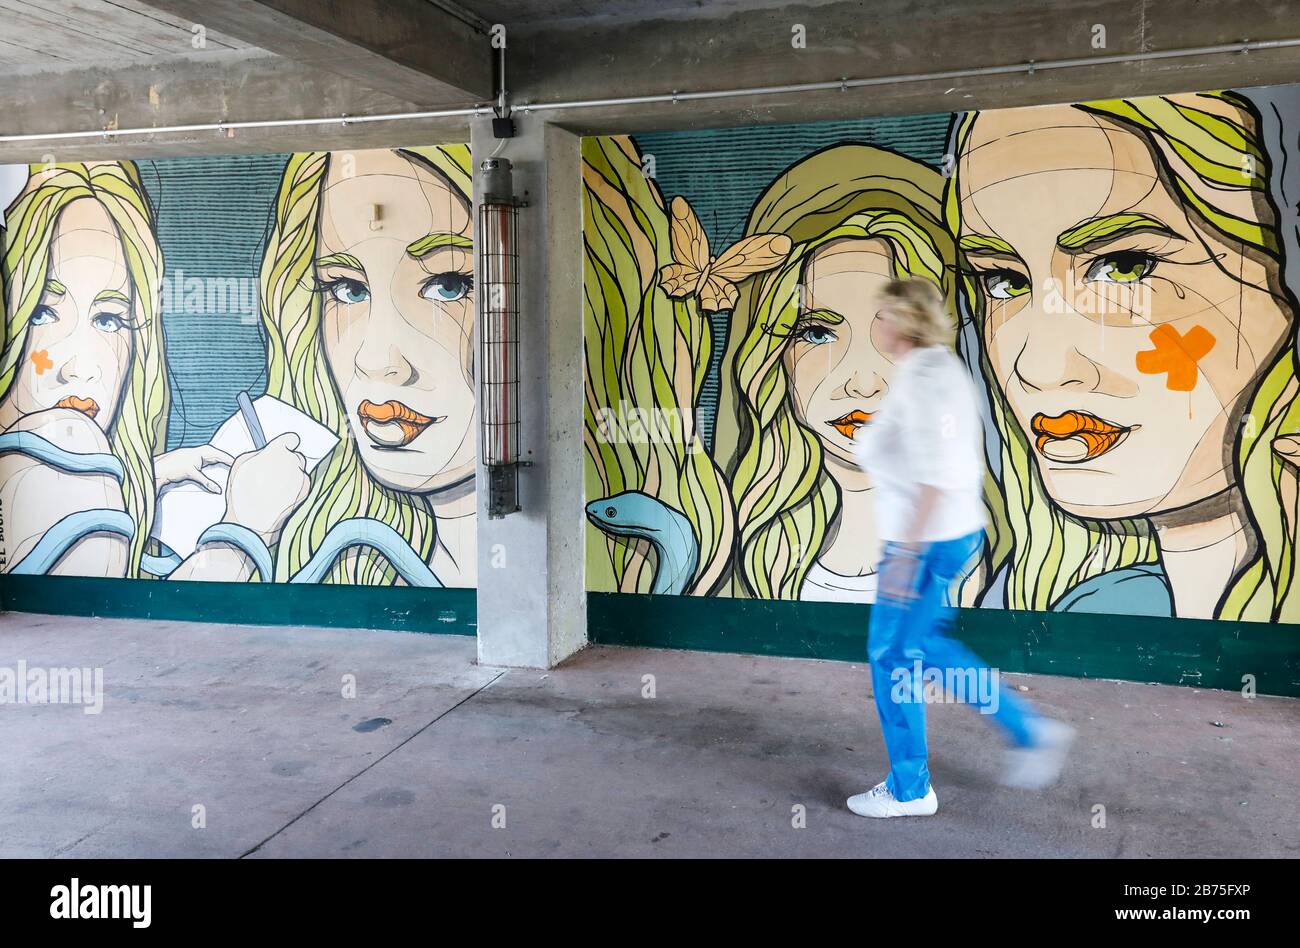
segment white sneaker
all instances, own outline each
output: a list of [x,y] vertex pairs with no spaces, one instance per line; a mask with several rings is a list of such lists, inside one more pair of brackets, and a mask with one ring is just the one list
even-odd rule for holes
[[860,816],[872,818],[882,818],[935,815],[937,809],[937,795],[931,786],[924,797],[904,802],[897,801],[883,781],[867,792],[855,795],[848,799],[847,804],[850,810]]
[[1002,779],[1004,786],[1028,789],[1043,789],[1056,781],[1060,774],[1070,747],[1076,735],[1075,730],[1067,724],[1048,718],[1042,718],[1030,722],[1029,729],[1034,741],[1034,746],[1013,748],[1007,752],[1006,766]]

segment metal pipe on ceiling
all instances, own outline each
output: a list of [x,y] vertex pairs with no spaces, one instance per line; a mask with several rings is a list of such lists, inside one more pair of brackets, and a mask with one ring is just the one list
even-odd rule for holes
[[[1017,74],[1031,75],[1040,71],[1217,55],[1300,47],[1300,38],[1254,41],[1138,53],[1024,62],[1011,64],[865,78],[697,92],[674,91],[661,94],[525,104],[516,104],[513,111],[526,113],[626,106],[854,89],[875,86]],[[263,128],[361,124],[493,115],[492,103],[466,108],[386,114],[250,121],[235,121],[137,128],[10,135],[0,136],[0,143],[71,140],[100,138],[108,142],[119,137]]]

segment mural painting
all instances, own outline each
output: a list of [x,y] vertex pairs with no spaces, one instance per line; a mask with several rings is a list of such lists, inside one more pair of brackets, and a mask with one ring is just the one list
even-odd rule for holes
[[870,479],[853,464],[853,444],[888,389],[892,364],[873,343],[876,289],[893,277],[921,277],[940,288],[953,315],[953,343],[983,392],[989,527],[975,570],[952,595],[963,605],[989,608],[1300,622],[1294,558],[1300,431],[1295,340],[1300,261],[1300,87],[1285,86],[858,122],[586,139],[583,150],[587,406],[588,586],[590,590],[858,602],[874,601],[876,549]]
[[[0,360],[0,503],[4,572],[176,580],[470,586],[475,585],[472,217],[469,148],[451,146],[371,151],[143,162],[113,161],[2,167],[4,331]],[[172,257],[190,262],[189,278]]]

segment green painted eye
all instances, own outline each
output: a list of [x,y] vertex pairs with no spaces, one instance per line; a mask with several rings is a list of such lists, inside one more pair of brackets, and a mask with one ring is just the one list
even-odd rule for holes
[[986,271],[981,274],[981,281],[988,296],[995,299],[1011,299],[1028,293],[1030,289],[1029,281],[1025,275],[1013,270],[1000,268]]
[[1135,251],[1124,251],[1100,256],[1090,265],[1084,278],[1089,281],[1128,284],[1139,282],[1152,274],[1156,265],[1156,260],[1151,254]]

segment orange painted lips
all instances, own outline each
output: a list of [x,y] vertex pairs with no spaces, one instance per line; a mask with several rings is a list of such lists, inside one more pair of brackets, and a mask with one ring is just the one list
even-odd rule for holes
[[390,400],[379,405],[367,400],[362,400],[357,409],[357,415],[368,436],[378,445],[386,447],[401,447],[410,443],[430,425],[442,419],[423,415],[398,400]]
[[100,408],[96,401],[92,398],[84,398],[76,396],[65,396],[56,403],[55,408],[68,408],[81,412],[91,419],[95,418],[99,412]]
[[1036,447],[1040,453],[1052,460],[1068,463],[1076,463],[1094,459],[1113,449],[1137,426],[1127,427],[1119,426],[1086,412],[1070,410],[1056,416],[1050,416],[1040,413],[1034,415],[1031,421],[1031,428],[1036,437]]
[[852,439],[858,429],[869,422],[874,414],[860,410],[854,410],[834,420],[826,422],[847,438]]

